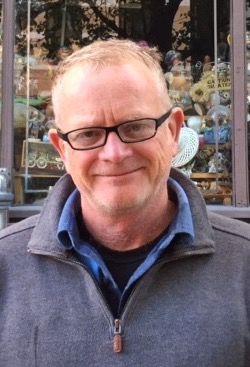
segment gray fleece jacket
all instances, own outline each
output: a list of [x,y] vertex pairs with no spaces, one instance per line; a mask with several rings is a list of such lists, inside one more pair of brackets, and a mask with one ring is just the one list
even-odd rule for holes
[[59,217],[66,198],[74,188],[71,178],[67,174],[59,181],[47,200],[40,215],[31,217],[0,232],[0,367],[164,367],[250,367],[250,342],[249,323],[250,301],[250,225],[207,212],[202,198],[193,183],[173,169],[171,175],[184,187],[190,202],[194,225],[195,239],[191,246],[186,246],[179,241],[169,247],[164,255],[137,283],[125,306],[124,310],[119,321],[114,319],[97,285],[90,274],[83,265],[56,240],[56,233]]

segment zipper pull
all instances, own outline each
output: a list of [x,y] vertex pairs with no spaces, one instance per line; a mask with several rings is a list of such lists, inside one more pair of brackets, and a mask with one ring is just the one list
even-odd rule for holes
[[114,322],[114,334],[113,347],[113,351],[116,353],[121,353],[122,351],[122,344],[121,327],[121,320],[119,319],[115,319]]

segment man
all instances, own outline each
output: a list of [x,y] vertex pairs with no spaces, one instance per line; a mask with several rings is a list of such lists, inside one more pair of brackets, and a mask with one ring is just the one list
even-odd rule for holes
[[181,109],[171,107],[160,65],[160,57],[155,49],[140,46],[128,40],[98,41],[71,55],[60,67],[53,89],[53,102],[57,129],[50,130],[51,141],[60,154],[68,173],[58,182],[49,196],[40,215],[29,218],[2,231],[0,238],[0,348],[1,366],[8,367],[52,366],[57,367],[134,366],[236,367],[250,366],[249,324],[250,232],[247,224],[207,212],[202,198],[194,184],[177,170],[171,169],[171,161],[178,149],[178,136],[184,119]]

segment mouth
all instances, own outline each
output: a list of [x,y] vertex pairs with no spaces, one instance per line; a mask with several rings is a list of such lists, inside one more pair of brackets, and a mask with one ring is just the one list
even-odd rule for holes
[[97,174],[97,176],[111,178],[120,178],[132,175],[136,173],[142,169],[140,168],[139,168],[131,170],[122,172],[103,172],[99,174]]

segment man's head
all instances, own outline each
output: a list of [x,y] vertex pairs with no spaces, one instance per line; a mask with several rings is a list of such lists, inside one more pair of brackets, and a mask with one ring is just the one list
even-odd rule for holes
[[[151,207],[157,200],[167,200],[166,181],[169,174],[172,156],[177,153],[179,131],[183,121],[182,111],[177,108],[171,109],[171,103],[167,93],[165,81],[160,64],[161,57],[155,48],[141,47],[129,40],[112,40],[110,41],[98,41],[76,52],[63,62],[56,78],[52,94],[56,124],[60,132],[58,137],[56,129],[50,132],[51,141],[60,154],[66,166],[81,194],[82,205],[85,211],[92,210],[116,216],[121,213],[133,213]],[[163,120],[157,120],[164,115]]]

